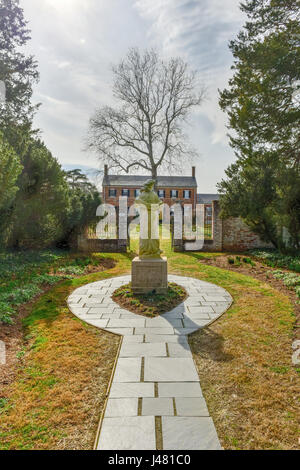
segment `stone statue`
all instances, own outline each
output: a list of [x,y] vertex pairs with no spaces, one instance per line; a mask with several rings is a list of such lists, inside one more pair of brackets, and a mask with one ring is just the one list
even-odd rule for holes
[[[143,239],[140,234],[139,245],[139,255],[140,259],[153,258],[160,258],[162,252],[160,249],[160,240],[151,238],[152,221],[153,211],[158,210],[160,205],[162,205],[162,202],[156,193],[153,189],[155,184],[154,180],[149,179],[144,185],[140,193],[139,197],[135,200],[135,204],[139,206],[143,206],[147,210],[148,228],[148,238]],[[141,213],[141,224],[143,221],[143,217]],[[151,206],[153,209],[151,214]]]

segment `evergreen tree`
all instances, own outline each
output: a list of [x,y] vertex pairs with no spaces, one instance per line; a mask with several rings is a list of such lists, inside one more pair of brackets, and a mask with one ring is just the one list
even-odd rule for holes
[[32,95],[32,85],[38,81],[39,75],[37,69],[37,64],[33,56],[24,54],[24,47],[30,39],[30,33],[27,27],[27,23],[24,18],[23,11],[19,4],[19,0],[0,0],[0,80],[5,83],[6,91],[6,99],[5,103],[0,103],[0,128],[4,131],[9,130],[10,126],[25,125],[32,122],[33,115],[37,107],[31,103]]
[[271,241],[278,247],[282,247],[282,224],[287,227],[292,238],[292,245],[298,248],[300,219],[299,205],[300,189],[299,181],[300,161],[300,102],[299,98],[300,84],[300,0],[248,0],[241,4],[241,9],[247,14],[248,20],[236,39],[229,44],[234,57],[233,76],[229,83],[229,88],[220,93],[220,107],[229,114],[230,143],[235,151],[237,161],[227,169],[227,179],[222,181],[219,185],[223,215],[240,215],[263,239]]
[[0,134],[0,199],[0,211],[6,209],[12,202],[18,189],[16,182],[20,173],[22,169],[19,158],[14,151],[4,139],[0,131]]
[[64,173],[69,187],[69,206],[66,212],[66,215],[64,223],[64,235],[60,241],[60,245],[66,246],[74,243],[78,234],[88,227],[95,225],[97,221],[96,212],[98,207],[101,203],[100,195],[97,189],[79,169],[75,169]]
[[22,160],[23,170],[18,179],[18,192],[15,199],[12,214],[9,220],[11,229],[9,240],[9,246],[16,248],[40,248],[48,246],[54,243],[63,236],[64,220],[70,204],[68,186],[65,180],[63,172],[60,165],[41,141],[32,139]]

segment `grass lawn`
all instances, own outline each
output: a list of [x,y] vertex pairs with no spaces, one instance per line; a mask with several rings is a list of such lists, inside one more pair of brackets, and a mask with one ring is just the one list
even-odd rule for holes
[[[175,274],[191,276],[215,283],[227,289],[234,298],[234,304],[226,314],[209,327],[198,331],[190,337],[190,343],[198,369],[204,394],[224,449],[294,449],[299,447],[297,421],[299,414],[299,377],[291,362],[293,331],[295,320],[292,303],[287,295],[276,290],[266,283],[249,276],[201,263],[207,254],[201,253],[172,253],[168,244],[164,241],[163,245],[169,262],[169,271]],[[101,254],[106,258],[113,259],[116,263],[114,267],[75,278],[64,280],[49,290],[28,307],[28,312],[24,317],[25,339],[18,353],[18,367],[16,375],[0,397],[0,449],[92,449],[98,420],[105,401],[105,394],[118,348],[118,337],[86,325],[71,315],[66,306],[66,297],[78,286],[101,279],[129,272],[131,255],[113,254]]]
[[[80,277],[64,280],[43,294],[34,302],[27,305],[27,312],[22,311],[23,337],[15,354],[17,361],[13,377],[9,377],[9,383],[2,384],[0,394],[0,450],[17,449],[92,449],[100,416],[105,403],[106,393],[117,353],[120,340],[118,336],[89,326],[80,321],[70,313],[66,305],[66,299],[73,290],[84,284],[127,272],[131,259],[126,255],[113,255],[105,254],[97,258],[105,256],[106,260],[114,261],[115,267],[100,272],[96,272]],[[4,370],[4,366],[0,366],[0,377]],[[4,329],[16,328],[13,324]]]
[[178,260],[174,259],[171,264],[175,270],[193,276],[215,283],[227,289],[235,301],[230,310],[212,325],[190,336],[190,343],[199,374],[202,387],[210,413],[214,420],[221,443],[225,449],[299,449],[299,376],[291,361],[293,334],[295,319],[293,307],[288,297],[266,284],[251,277],[221,269],[197,263],[197,255],[186,255]]

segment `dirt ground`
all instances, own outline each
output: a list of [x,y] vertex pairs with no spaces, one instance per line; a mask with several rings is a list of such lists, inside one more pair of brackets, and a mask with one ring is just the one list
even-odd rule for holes
[[[173,309],[184,301],[187,297],[187,293],[185,289],[175,283],[169,283],[168,292],[164,294],[151,293],[142,295],[134,294],[131,289],[131,283],[118,289],[113,293],[112,298],[118,305],[123,308],[139,315],[152,318],[160,315]],[[130,292],[130,296],[126,295]]]

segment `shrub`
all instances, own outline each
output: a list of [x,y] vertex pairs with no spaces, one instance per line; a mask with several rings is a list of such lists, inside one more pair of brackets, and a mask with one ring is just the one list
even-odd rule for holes
[[282,280],[285,286],[289,288],[293,288],[294,286],[294,289],[298,297],[300,297],[300,276],[294,273],[290,273],[279,270],[275,270],[273,271],[268,271],[267,275],[268,274],[270,273],[272,274],[274,278]]
[[59,272],[67,274],[80,275],[84,273],[85,269],[84,267],[70,265],[70,266],[63,267],[59,269]]
[[5,324],[11,324],[13,323],[12,316],[15,312],[15,311],[8,303],[0,301],[0,322],[4,323]]
[[300,255],[298,251],[293,255],[285,255],[275,250],[252,250],[251,252],[254,256],[262,261],[269,266],[276,268],[275,267],[288,269],[295,272],[300,273]]

